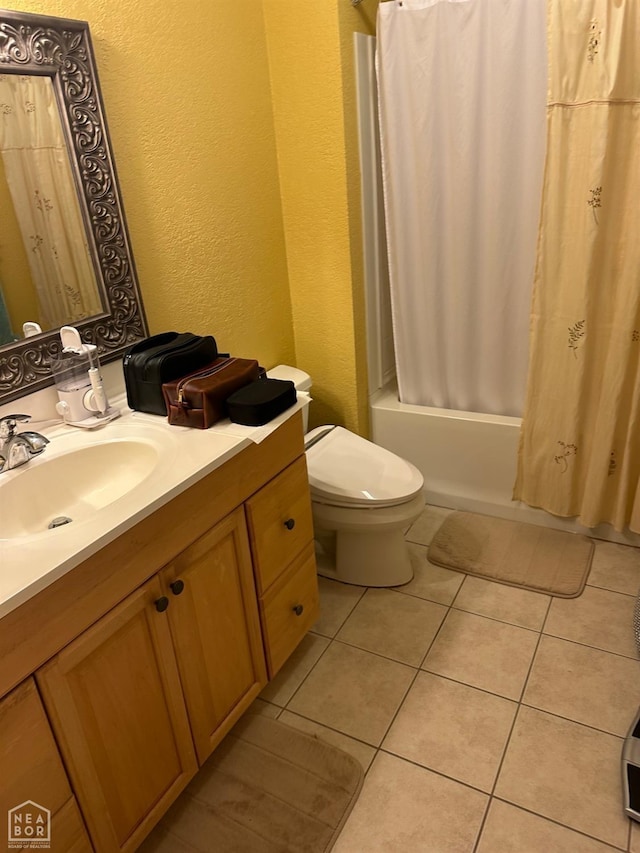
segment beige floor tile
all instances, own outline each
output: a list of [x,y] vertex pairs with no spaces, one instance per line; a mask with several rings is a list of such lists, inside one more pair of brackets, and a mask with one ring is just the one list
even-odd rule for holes
[[640,853],[640,824],[632,820],[631,834],[630,853]]
[[581,596],[574,599],[553,598],[544,629],[544,633],[636,658],[637,657],[633,629],[633,614],[635,603],[635,597],[593,587],[586,587]]
[[333,638],[365,592],[365,588],[342,583],[323,577],[318,578],[320,598],[320,617],[313,627],[313,631],[318,634]]
[[638,707],[640,675],[640,663],[628,658],[548,636],[543,636],[536,654],[523,699],[524,703],[619,736],[625,736]]
[[337,635],[337,639],[344,642],[416,667],[420,665],[447,612],[447,608],[442,605],[411,596],[399,595],[388,589],[369,589],[353,611]]
[[419,673],[383,743],[383,749],[486,791],[491,791],[518,706],[510,701],[428,673]]
[[330,643],[328,639],[309,633],[304,638],[276,676],[263,690],[260,695],[262,699],[279,706],[284,707],[293,695]]
[[299,729],[339,748],[348,753],[358,760],[366,773],[376,753],[375,748],[355,739],[315,722],[288,711],[284,710],[279,718],[282,722]]
[[519,700],[522,692],[540,634],[536,632],[474,614],[451,609],[422,665],[422,669],[451,678],[510,699]]
[[394,588],[396,592],[401,592],[446,605],[451,605],[466,575],[430,563],[427,558],[428,547],[411,542],[407,542],[414,574],[413,580],[402,586]]
[[610,844],[625,848],[627,843],[628,823],[621,810],[620,757],[622,739],[524,706],[519,711],[494,794],[501,798]]
[[333,853],[472,853],[487,802],[487,796],[458,783],[384,753],[379,752],[368,774],[358,801],[333,849]]
[[455,599],[454,606],[458,609],[489,617],[523,627],[540,631],[551,600],[550,596],[470,576],[465,577],[464,583]]
[[599,541],[595,541],[595,548],[592,566],[587,582],[590,585],[636,596],[640,587],[640,548]]
[[426,506],[424,511],[419,517],[411,526],[405,535],[405,537],[408,541],[424,545],[429,545],[433,537],[446,518],[454,510],[431,506]]
[[288,705],[289,710],[375,746],[380,744],[415,674],[415,670],[407,666],[341,643],[334,641]]
[[499,800],[493,798],[477,849],[477,853],[610,853],[616,849],[607,845]]
[[256,698],[246,711],[246,713],[251,713],[263,715],[275,719],[281,714],[282,710],[280,706],[271,703],[260,698]]

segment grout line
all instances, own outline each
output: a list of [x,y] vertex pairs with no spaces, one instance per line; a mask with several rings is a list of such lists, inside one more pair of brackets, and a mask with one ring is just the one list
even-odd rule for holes
[[391,591],[413,598],[419,600],[424,601],[428,603],[435,604],[445,607],[450,607],[453,600],[457,594],[457,590],[452,597],[451,601],[448,602],[416,594],[403,589],[403,586],[407,586],[407,584],[395,587],[387,588]]
[[334,726],[321,722],[298,711],[294,711],[283,707],[281,710],[304,719],[310,722],[334,732],[346,738],[357,742],[371,749],[375,752],[379,751],[379,747],[354,735],[348,734]]
[[603,586],[599,584],[591,583],[587,582],[586,586],[594,589],[598,589],[603,591],[616,593],[620,595],[624,595],[633,598],[637,598],[638,593],[630,593],[624,592],[618,589],[613,589],[609,587]]
[[378,751],[414,766],[420,769],[449,780],[483,795],[489,800],[491,796],[487,791],[460,779],[449,775],[442,771],[423,765],[416,761],[402,755],[393,752],[388,749],[381,746]]
[[577,725],[595,732],[609,736],[621,741],[625,741],[626,733],[622,735],[616,734],[607,730],[598,728],[596,726],[564,716],[558,713],[523,702],[519,703],[519,707],[531,709],[555,718],[561,720]]
[[533,628],[493,616],[467,609],[455,606],[453,603],[450,607],[457,612],[461,613],[465,613],[506,625],[535,633],[541,633],[541,628]]
[[[542,641],[543,634],[542,627],[539,632],[538,641],[534,650],[527,673],[524,680],[520,694],[519,702],[521,705],[526,690],[535,661],[537,656],[538,650]],[[551,606],[551,599],[549,601],[545,615],[543,619],[543,626],[547,619]]]
[[[302,679],[289,698],[283,706],[280,706],[283,710],[288,708],[288,706],[316,666],[329,649],[333,641],[329,640],[325,648]],[[323,639],[329,639],[325,637],[320,637]],[[270,704],[276,704],[274,701]],[[314,635],[318,637],[322,635]]]
[[356,649],[375,656],[389,662],[412,669],[419,670],[419,665],[410,663],[390,657],[381,653],[345,640],[337,637],[332,640],[333,642]]
[[609,649],[603,649],[602,647],[594,645],[561,635],[549,633],[543,630],[541,633],[545,636],[567,641],[583,647],[592,649],[617,656],[630,660],[638,661],[638,655],[633,656]]
[[471,689],[516,705],[520,704],[518,699],[500,694],[495,692],[464,681],[459,680],[459,679],[430,670],[421,668],[419,671],[425,674],[433,676]]
[[483,816],[481,821],[479,825],[476,837],[472,851],[472,853],[476,853],[479,844],[480,844],[491,805],[494,799],[492,795],[489,795],[487,801]]
[[596,841],[601,844],[607,845],[615,850],[619,850],[624,852],[625,849],[612,842],[604,840],[567,824],[565,824],[555,819],[514,802],[508,800],[500,796],[494,796],[491,798],[525,812],[560,827],[571,831],[586,838]]
[[[482,821],[474,849],[475,853],[483,833],[491,802],[494,798],[495,792],[510,744],[511,740],[522,705],[522,700],[535,660],[542,637],[542,631],[538,631],[538,640],[530,661],[529,667],[520,692],[520,696],[508,735],[506,739],[501,758],[496,773],[490,794],[490,798]],[[543,624],[549,611],[551,604],[551,600],[549,601]]]

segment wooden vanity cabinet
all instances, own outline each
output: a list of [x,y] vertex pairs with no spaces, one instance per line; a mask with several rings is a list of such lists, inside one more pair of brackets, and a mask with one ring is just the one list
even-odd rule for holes
[[[58,798],[51,798],[54,830],[66,853],[133,853],[265,684],[281,666],[317,618],[317,581],[301,418],[298,413],[260,444],[249,446],[0,621],[0,737],[0,755],[5,778],[20,767],[20,751],[11,746],[19,732],[44,777],[53,771]],[[38,739],[25,711],[16,716],[15,738],[3,723],[3,712],[23,696],[42,732]],[[3,781],[2,792],[12,802],[27,786],[14,788]],[[35,786],[25,799],[49,796]],[[82,817],[93,844],[90,848]]]
[[[9,831],[14,839],[42,840],[46,835],[37,835],[35,831],[49,834],[51,853],[88,853],[92,849],[74,798],[47,718],[33,678],[29,678],[0,701],[0,766],[2,773],[0,808],[0,850],[9,849]],[[14,810],[21,814],[12,819]]]

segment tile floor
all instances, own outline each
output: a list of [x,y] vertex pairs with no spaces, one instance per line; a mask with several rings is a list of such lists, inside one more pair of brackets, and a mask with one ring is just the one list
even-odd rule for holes
[[256,704],[256,710],[318,735],[356,755],[367,771],[364,787],[333,853],[596,853],[617,850],[640,853],[640,826],[623,817],[619,761],[623,738],[640,703],[640,674],[632,627],[632,614],[640,581],[640,550],[598,541],[586,592],[579,599],[566,600],[504,586],[433,566],[427,562],[427,545],[449,510],[429,506],[406,534],[414,560],[415,580],[396,590],[362,589],[320,578],[321,618]]

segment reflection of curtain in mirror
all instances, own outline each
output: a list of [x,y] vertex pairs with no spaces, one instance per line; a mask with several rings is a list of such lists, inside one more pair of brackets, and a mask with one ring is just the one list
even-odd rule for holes
[[102,308],[85,239],[85,230],[80,211],[52,83],[49,77],[0,75],[0,148],[7,178],[42,312],[39,321],[44,328],[53,328],[100,313]]

